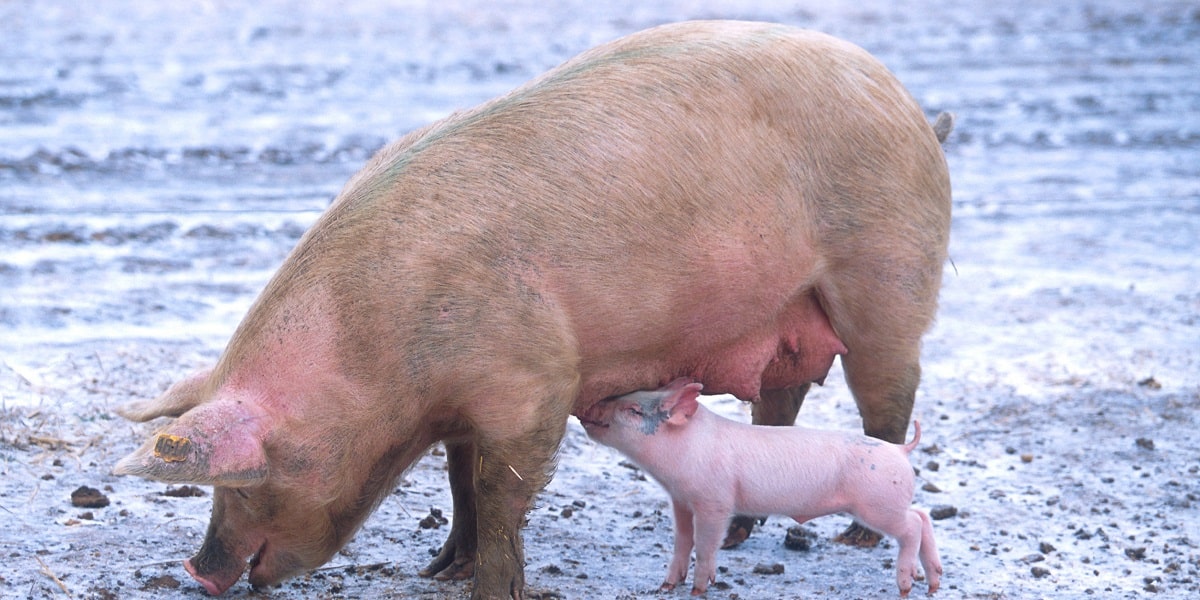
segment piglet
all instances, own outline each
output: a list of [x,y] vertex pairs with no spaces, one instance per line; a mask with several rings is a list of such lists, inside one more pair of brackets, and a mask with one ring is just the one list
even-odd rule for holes
[[692,595],[702,594],[715,579],[717,551],[732,515],[787,515],[801,523],[828,514],[847,513],[868,526],[896,538],[900,546],[896,575],[901,597],[907,597],[918,574],[918,556],[927,576],[930,595],[938,589],[942,567],[935,544],[929,515],[912,507],[914,472],[906,457],[920,440],[920,423],[914,422],[915,438],[903,447],[859,434],[794,427],[755,426],[730,420],[713,413],[697,401],[702,384],[681,378],[656,391],[640,391],[606,400],[582,423],[592,439],[621,451],[663,485],[672,498],[676,530],[673,556],[662,589],[670,590],[686,579],[693,545],[697,553]]

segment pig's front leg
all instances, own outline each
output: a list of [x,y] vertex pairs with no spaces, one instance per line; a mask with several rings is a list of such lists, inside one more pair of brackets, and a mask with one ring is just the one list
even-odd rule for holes
[[439,555],[419,572],[422,577],[433,577],[439,580],[460,580],[472,577],[474,573],[477,544],[476,493],[474,486],[473,466],[477,461],[477,452],[474,444],[470,442],[446,443],[447,459],[450,485],[453,502],[453,521],[449,535]]
[[[477,442],[478,454],[475,469],[478,547],[472,600],[511,599],[518,600],[524,597],[524,570],[525,559],[521,529],[534,497],[549,481],[555,455],[565,430],[568,413],[575,391],[559,396],[542,393],[527,385],[508,387],[541,400],[530,406],[528,397],[489,398],[496,411],[508,416],[523,413],[530,420],[522,422],[503,421],[506,427],[480,431]],[[496,417],[494,412],[480,417]]]
[[693,512],[683,503],[673,499],[672,503],[675,523],[674,546],[673,556],[664,582],[660,588],[661,591],[671,591],[680,583],[686,580],[690,565],[694,539],[694,531]]
[[730,510],[715,511],[711,510],[698,509],[695,514],[695,540],[696,564],[693,581],[692,595],[699,595],[705,593],[709,585],[715,582],[716,566],[716,554],[720,547],[730,520]]

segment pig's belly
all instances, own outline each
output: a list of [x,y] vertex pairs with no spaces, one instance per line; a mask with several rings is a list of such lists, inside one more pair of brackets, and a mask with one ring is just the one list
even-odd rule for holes
[[585,377],[581,396],[577,408],[585,409],[603,398],[640,389],[655,389],[679,377],[689,377],[702,383],[706,394],[730,394],[747,401],[756,401],[763,389],[781,389],[824,380],[835,356],[847,352],[815,296],[810,293],[793,299],[779,312],[776,318],[751,330],[729,331],[718,328],[692,328],[673,338],[671,343],[655,352],[641,349],[623,354],[626,358],[617,359]]

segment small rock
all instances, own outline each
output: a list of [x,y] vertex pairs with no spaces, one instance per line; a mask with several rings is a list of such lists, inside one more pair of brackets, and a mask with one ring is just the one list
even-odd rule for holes
[[1047,576],[1051,574],[1050,570],[1040,566],[1035,566],[1031,568],[1032,575],[1036,578],[1042,578]]
[[1045,559],[1044,555],[1036,553],[1025,556],[1022,560],[1027,564],[1030,564],[1044,561]]
[[797,551],[807,551],[811,549],[818,536],[815,532],[806,529],[800,526],[792,526],[787,531],[784,542],[785,548]]
[[1148,438],[1136,438],[1135,444],[1140,448],[1147,450],[1155,450],[1155,445],[1153,440]]
[[1126,548],[1124,552],[1126,556],[1134,560],[1141,560],[1145,558],[1146,552],[1146,547],[1137,547],[1135,548]]
[[929,513],[930,517],[935,520],[942,520],[955,517],[958,513],[958,511],[956,507],[949,505],[940,505],[932,508]]
[[931,460],[926,463],[924,468],[930,471],[937,472],[940,468],[940,463]]
[[1034,455],[1030,453],[1024,453],[1020,455],[1020,460],[1024,463],[1031,463],[1034,459]]
[[760,563],[754,567],[753,571],[755,574],[772,575],[776,575],[783,574],[785,569],[781,563],[768,564]]
[[86,508],[102,508],[109,505],[110,501],[106,495],[96,489],[85,486],[81,486],[70,494],[72,503],[75,507]]
[[1044,554],[1054,553],[1056,550],[1055,546],[1047,542],[1041,542],[1039,545],[1039,551]]
[[1162,388],[1161,383],[1156,380],[1153,376],[1151,376],[1137,382],[1140,387],[1144,387],[1148,389],[1157,390]]
[[1160,586],[1162,582],[1162,578],[1158,576],[1147,576],[1143,578],[1145,591],[1156,592],[1156,593],[1162,591]]
[[563,508],[560,513],[562,517],[567,518],[572,517],[574,513],[574,509],[569,506]]
[[931,482],[927,482],[920,488],[924,491],[932,493],[940,493],[942,490],[937,486]]

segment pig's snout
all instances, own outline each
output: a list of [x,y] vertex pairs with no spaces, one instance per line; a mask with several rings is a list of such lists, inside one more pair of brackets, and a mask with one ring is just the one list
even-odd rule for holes
[[245,562],[239,566],[232,564],[227,568],[217,571],[204,572],[196,566],[200,555],[184,560],[184,567],[190,576],[203,586],[210,595],[220,595],[230,588],[240,577],[245,568]]
[[[222,552],[221,547],[207,552],[202,552],[184,562],[185,570],[212,595],[220,595],[234,585],[246,570],[247,564],[246,560],[232,554],[215,554]],[[303,568],[294,556],[285,552],[275,552],[268,542],[264,542],[249,560],[249,581],[252,586],[259,587],[274,585]]]
[[210,534],[196,555],[184,561],[185,570],[212,595],[220,595],[235,584],[247,568],[247,560],[253,553],[254,557],[253,563],[257,563],[267,546],[265,539],[258,541],[252,539],[243,539],[240,544],[230,545],[219,536]]

